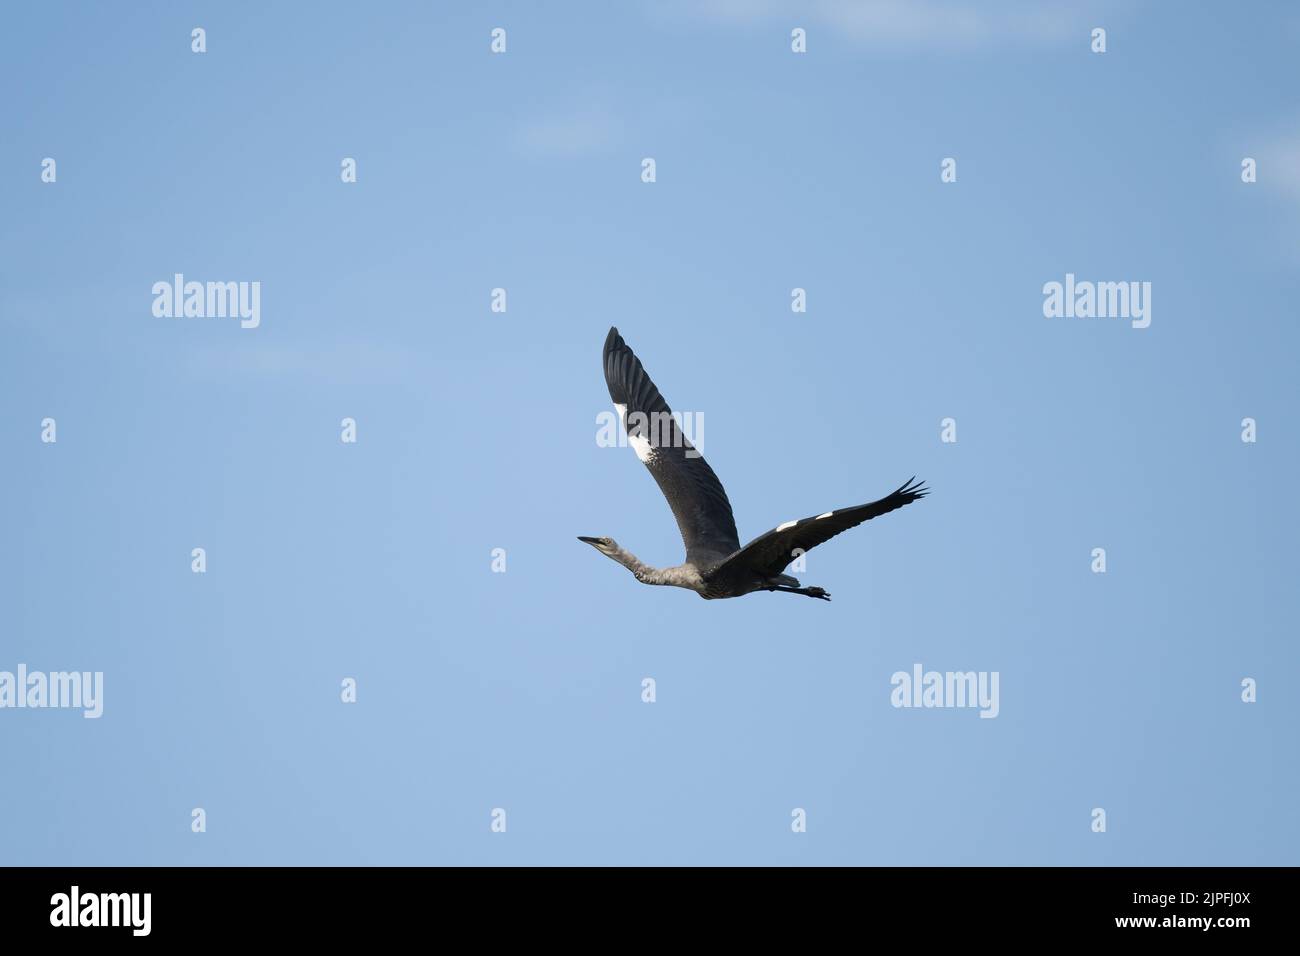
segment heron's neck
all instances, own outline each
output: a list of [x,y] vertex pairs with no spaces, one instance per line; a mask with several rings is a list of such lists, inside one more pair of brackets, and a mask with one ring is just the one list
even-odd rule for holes
[[647,565],[630,552],[620,548],[617,552],[609,556],[629,569],[642,584],[682,587],[699,591],[700,576],[694,569],[684,565],[675,567],[659,568]]
[[620,548],[614,553],[608,556],[630,570],[638,580],[648,584],[660,583],[653,578],[660,574],[660,570],[644,563],[633,554],[625,549]]

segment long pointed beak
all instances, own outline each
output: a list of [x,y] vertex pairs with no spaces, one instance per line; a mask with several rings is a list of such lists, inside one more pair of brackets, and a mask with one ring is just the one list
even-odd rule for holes
[[597,544],[599,539],[594,537],[577,536],[577,539],[585,543],[593,545]]

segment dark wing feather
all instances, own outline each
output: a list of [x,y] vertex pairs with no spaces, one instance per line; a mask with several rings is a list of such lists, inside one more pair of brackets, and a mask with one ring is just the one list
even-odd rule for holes
[[714,571],[715,576],[744,568],[765,576],[779,575],[794,559],[793,553],[797,548],[805,552],[837,535],[870,519],[888,513],[927,495],[928,491],[923,484],[912,479],[890,495],[875,502],[833,511],[821,516],[807,518],[781,526],[758,537],[730,557]]
[[670,505],[686,548],[687,562],[700,566],[712,566],[739,548],[738,536],[731,507],[721,483],[713,471],[685,437],[671,415],[671,410],[635,355],[620,336],[616,328],[611,328],[604,346],[604,372],[610,395],[615,405],[624,407],[623,422],[630,439],[647,452],[643,460]]

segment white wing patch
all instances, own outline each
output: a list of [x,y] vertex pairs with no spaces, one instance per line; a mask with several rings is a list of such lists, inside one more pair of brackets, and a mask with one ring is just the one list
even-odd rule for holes
[[[629,435],[628,440],[639,460],[648,465],[652,462],[657,452],[647,439],[640,435]],[[614,406],[619,416],[620,422],[623,426],[626,435],[626,405],[615,402]]]
[[628,435],[629,443],[640,460],[644,463],[648,464],[652,462],[656,454],[655,450],[650,444],[648,440],[638,435],[636,436]]
[[817,517],[818,520],[830,517],[835,513],[831,511],[818,516]]
[[780,532],[797,525],[798,521],[789,521],[778,526],[775,530],[776,532]]

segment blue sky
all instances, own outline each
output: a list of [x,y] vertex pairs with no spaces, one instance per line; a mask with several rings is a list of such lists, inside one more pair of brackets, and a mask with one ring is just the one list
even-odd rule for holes
[[[0,31],[0,336],[0,444],[4,449],[0,669],[104,671],[104,716],[89,721],[73,710],[0,710],[0,862],[24,864],[1296,864],[1297,767],[1295,318],[1300,260],[1300,11],[1278,4],[856,4],[377,4],[365,10],[248,3],[7,6]],[[609,409],[599,348],[615,323],[674,407],[706,417],[705,454],[728,488],[743,542],[781,522],[880,497],[916,473],[934,494],[811,551],[802,580],[833,592],[832,604],[777,593],[706,603],[687,591],[645,588],[574,537],[609,534],[652,564],[677,564],[682,546],[666,504],[631,450],[598,447],[596,417]],[[891,674],[923,667],[1000,673],[1000,714],[891,707]],[[261,324],[153,316],[151,286],[179,272],[194,280],[261,282]],[[1152,322],[1044,318],[1042,285],[1065,278],[1152,283]],[[807,29],[808,53],[790,52],[792,28]],[[1092,28],[1107,29],[1107,53],[1089,51]],[[1242,158],[1258,160],[1258,183],[1241,182]],[[507,30],[507,52],[488,51],[493,27]],[[357,159],[357,183],[340,181],[342,158]],[[357,680],[357,703],[339,701],[344,677]],[[943,158],[957,159],[957,182],[939,181]],[[507,832],[490,832],[492,808],[507,810]],[[207,53],[191,53],[192,28],[206,29]],[[207,573],[191,573],[192,548],[206,549]],[[790,310],[794,287],[807,289],[807,313]]]

